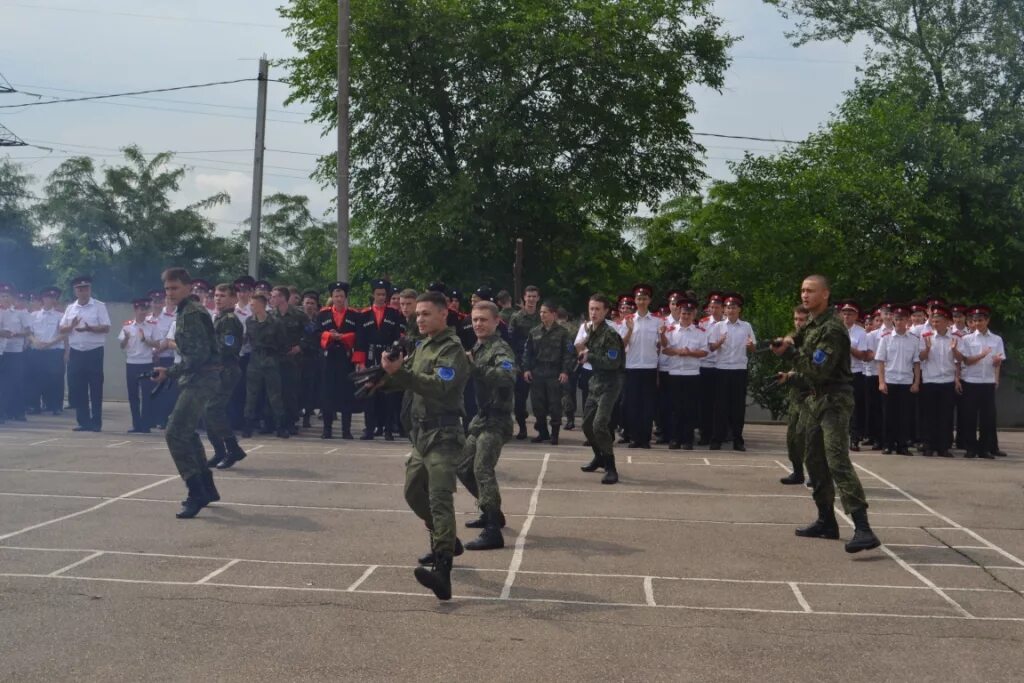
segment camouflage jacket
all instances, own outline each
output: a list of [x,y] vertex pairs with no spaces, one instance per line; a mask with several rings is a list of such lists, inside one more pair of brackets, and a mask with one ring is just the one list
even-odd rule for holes
[[523,370],[544,376],[556,376],[562,373],[571,373],[575,367],[576,359],[576,353],[573,341],[573,337],[561,324],[555,323],[549,328],[539,325],[532,329],[528,335],[523,362]]
[[232,310],[218,313],[214,320],[214,329],[220,361],[223,365],[233,365],[237,364],[244,336],[244,330],[241,322]]
[[184,386],[188,383],[189,378],[218,367],[220,362],[218,345],[215,336],[213,322],[207,310],[199,304],[188,298],[178,304],[175,323],[175,343],[182,362],[172,365],[168,370],[168,377],[177,380],[179,385]]
[[472,375],[475,385],[479,414],[489,417],[510,417],[513,409],[514,390],[516,379],[516,368],[514,355],[510,346],[496,334],[484,341],[478,341],[471,351]]
[[[612,325],[602,323],[594,329],[589,331],[586,343],[587,353],[587,361],[591,364],[595,375],[610,374],[623,371],[625,366],[625,351],[622,338]],[[592,327],[592,323],[588,323],[588,328]]]
[[288,347],[283,326],[278,318],[268,314],[265,320],[260,323],[255,314],[246,320],[245,326],[246,330],[246,337],[251,345],[253,354],[268,357],[282,357]]

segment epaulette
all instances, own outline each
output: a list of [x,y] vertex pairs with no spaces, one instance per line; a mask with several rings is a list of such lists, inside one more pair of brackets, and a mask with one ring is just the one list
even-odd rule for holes
[[325,306],[321,308],[319,312],[321,313],[323,312],[330,311],[332,308],[332,306]]
[[123,326],[127,326],[132,324],[136,321],[132,320],[127,320],[122,323]]
[[880,338],[884,338],[892,334],[892,333],[891,329],[890,331],[885,331],[882,335],[881,333]]

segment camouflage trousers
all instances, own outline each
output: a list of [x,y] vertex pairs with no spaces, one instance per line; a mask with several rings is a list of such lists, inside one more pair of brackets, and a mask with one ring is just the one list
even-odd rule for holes
[[246,399],[244,412],[246,420],[256,420],[260,412],[260,401],[265,392],[265,402],[270,405],[270,414],[275,421],[275,425],[280,428],[287,424],[282,397],[280,366],[278,357],[252,353],[247,370]]
[[469,434],[457,471],[458,478],[470,494],[476,498],[481,511],[495,511],[501,509],[501,499],[495,470],[503,445],[511,438],[513,429],[510,415],[503,420],[482,417],[478,414],[469,425]]
[[531,407],[539,430],[548,418],[552,426],[559,426],[562,415],[563,385],[559,382],[557,372],[554,376],[547,374],[534,374],[530,390]]
[[219,383],[213,395],[207,405],[205,419],[208,438],[221,441],[234,436],[228,417],[227,410],[230,401],[241,376],[241,371],[237,364],[223,366],[219,378]]
[[219,373],[212,370],[188,377],[185,383],[179,382],[180,391],[176,402],[167,423],[165,438],[172,457],[180,475],[185,480],[207,469],[204,447],[196,431],[200,418],[205,414],[208,402],[217,390],[219,382]]
[[454,552],[456,533],[456,527],[453,497],[456,485],[456,470],[465,446],[465,437],[461,424],[425,430],[415,425],[410,435],[413,443],[413,450],[406,463],[405,484],[404,492],[406,501],[414,513],[423,520],[431,532],[432,548],[435,552]]
[[806,420],[803,416],[805,408],[803,399],[791,400],[788,411],[786,438],[787,454],[795,473],[802,474],[804,470],[804,455],[806,444],[805,424]]
[[830,507],[834,505],[836,489],[838,489],[844,511],[848,514],[867,509],[868,505],[864,491],[849,454],[849,426],[854,407],[854,395],[848,392],[837,392],[814,396],[807,396],[801,414],[805,432],[805,449],[804,459],[807,473],[814,485],[813,496],[816,505]]
[[588,395],[584,410],[582,429],[597,458],[603,460],[613,457],[613,436],[609,426],[623,383],[623,372],[601,372],[595,371],[590,378]]

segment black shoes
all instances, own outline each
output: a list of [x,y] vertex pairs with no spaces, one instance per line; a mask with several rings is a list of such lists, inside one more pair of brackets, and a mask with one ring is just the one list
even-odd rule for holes
[[451,574],[453,555],[448,552],[436,552],[432,569],[428,569],[424,566],[417,567],[414,571],[414,576],[420,584],[432,591],[439,600],[445,601],[451,599]]
[[227,452],[227,457],[221,462],[216,465],[217,469],[227,469],[231,467],[237,462],[244,459],[247,455],[239,445],[236,439],[232,437],[224,440],[225,448]]
[[333,439],[333,432],[331,424],[325,424],[322,429],[321,439]]
[[[431,551],[418,558],[418,564],[423,565],[429,565],[433,563],[434,559],[434,552]],[[464,549],[463,545],[458,537],[456,537],[454,555],[456,557],[461,555],[464,553]]]
[[745,452],[746,450],[745,444],[742,442],[734,442],[733,449],[735,451],[741,452]]
[[589,464],[580,467],[581,471],[590,473],[604,467],[603,460],[599,456],[595,455],[594,456]]
[[839,530],[838,525],[833,508],[826,506],[818,506],[818,517],[816,521],[805,527],[795,529],[795,535],[808,538],[823,538],[833,540],[839,539]]
[[290,434],[287,428],[280,428],[276,430],[275,434],[277,438],[286,439],[290,438]]
[[504,517],[500,510],[484,511],[483,517],[485,520],[485,524],[479,536],[465,545],[465,549],[477,551],[482,550],[499,549],[504,547],[504,541],[501,529],[504,524]]
[[[482,513],[480,517],[465,523],[465,527],[470,528],[485,528],[486,524],[486,514]],[[506,520],[504,514],[499,510],[497,514],[500,529],[506,527]],[[457,556],[460,553],[456,553]]]
[[845,549],[847,553],[854,553],[879,547],[882,543],[875,535],[868,524],[867,513],[865,509],[850,513],[856,527],[854,535],[850,541],[845,544]]
[[518,430],[515,436],[515,440],[524,440],[528,438],[527,427],[525,421],[517,421],[518,426]]
[[606,485],[612,485],[618,483],[619,479],[616,468],[614,455],[609,455],[604,463],[605,473],[601,481],[601,484]]
[[805,483],[805,477],[803,473],[794,472],[789,475],[780,479],[780,483],[787,485],[797,485]]
[[566,421],[564,428],[565,430],[570,431],[574,430],[576,426],[574,417],[569,417]]
[[851,439],[849,451],[858,452],[861,450],[859,443],[856,439]]
[[369,441],[374,440],[375,436],[373,431],[370,429],[365,429],[361,436],[360,435],[359,440],[364,441]]
[[220,466],[220,464],[228,458],[228,454],[223,440],[208,436],[209,440],[214,450],[214,454],[207,462],[207,466],[210,468],[214,468]]
[[[182,503],[182,507],[176,515],[177,519],[190,519],[195,517],[201,509],[207,505],[211,500],[208,494],[203,480],[206,473],[200,473],[192,476],[185,480],[188,493],[186,498]],[[212,473],[210,481],[212,485]]]
[[937,452],[937,456],[939,457],[948,458],[952,458],[954,457],[952,453],[950,451],[946,450],[941,450]]

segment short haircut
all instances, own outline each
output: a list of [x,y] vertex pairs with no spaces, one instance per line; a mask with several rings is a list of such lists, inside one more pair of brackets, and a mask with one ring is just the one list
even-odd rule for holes
[[251,300],[254,301],[261,301],[265,306],[268,302],[268,298],[263,292],[257,292],[252,295]]
[[498,317],[499,313],[499,309],[497,305],[490,301],[482,300],[474,304],[472,308],[473,311],[482,310],[486,310],[492,317]]
[[416,299],[416,303],[430,303],[443,310],[448,309],[448,301],[446,296],[440,292],[432,291],[428,291],[419,295]]
[[185,285],[192,285],[192,279],[185,268],[177,267],[171,267],[164,270],[161,275],[161,280],[165,282],[169,281],[178,282]]
[[541,303],[541,307],[546,308],[553,313],[557,315],[559,309],[558,305],[554,302],[550,300],[546,300]]
[[793,309],[793,313],[798,314],[809,315],[809,309],[802,304],[797,304]]
[[415,290],[410,288],[406,288],[399,293],[399,297],[405,299],[410,299],[408,298],[416,299],[418,296],[418,292]]
[[498,292],[495,297],[495,301],[500,304],[503,305],[511,302],[511,295],[508,291],[503,289]]
[[291,289],[287,286],[277,286],[273,288],[272,292],[282,294],[285,298],[289,298],[291,295]]
[[814,280],[820,283],[824,289],[829,290],[831,289],[830,283],[829,279],[825,276],[820,274],[812,274],[805,277],[804,280]]
[[524,296],[528,293],[536,293],[539,295],[540,291],[538,287],[534,285],[527,285],[524,290]]
[[293,295],[300,294],[299,288],[294,285],[290,285],[286,288],[289,290],[289,295]]
[[613,307],[611,300],[606,296],[600,293],[596,293],[590,296],[589,301],[597,302],[603,304],[607,310],[611,310]]
[[315,301],[319,304],[320,298],[319,294],[310,291],[303,294],[302,299],[304,302],[307,298]]
[[215,291],[225,292],[232,296],[237,296],[237,289],[234,284],[230,283],[220,283],[215,287]]

